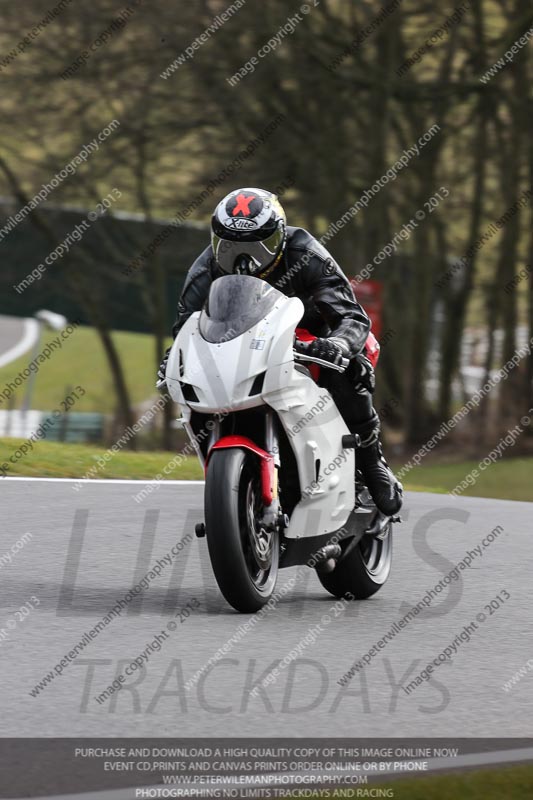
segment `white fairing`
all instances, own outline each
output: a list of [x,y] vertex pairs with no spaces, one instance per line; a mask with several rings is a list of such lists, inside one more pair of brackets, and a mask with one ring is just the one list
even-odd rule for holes
[[[170,395],[181,407],[186,429],[195,443],[189,423],[192,409],[201,413],[237,411],[266,404],[275,410],[289,438],[297,461],[302,498],[294,510],[284,536],[291,538],[315,536],[336,531],[345,524],[355,504],[354,450],[342,448],[342,437],[349,432],[328,391],[318,386],[313,379],[297,370],[293,358],[294,331],[303,313],[303,305],[299,299],[281,296],[275,306],[257,325],[241,335],[220,344],[209,343],[199,332],[199,312],[194,313],[181,329],[169,356],[166,379]],[[192,385],[199,402],[185,401],[179,381]],[[265,372],[261,394],[250,395],[254,380]]]

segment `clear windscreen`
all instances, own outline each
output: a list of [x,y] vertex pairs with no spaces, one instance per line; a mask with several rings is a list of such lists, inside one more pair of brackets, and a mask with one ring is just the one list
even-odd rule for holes
[[221,343],[235,338],[253,327],[271,311],[283,294],[262,280],[250,276],[238,275],[229,275],[217,279],[212,284],[208,298],[200,317],[199,330],[204,339],[212,343]]

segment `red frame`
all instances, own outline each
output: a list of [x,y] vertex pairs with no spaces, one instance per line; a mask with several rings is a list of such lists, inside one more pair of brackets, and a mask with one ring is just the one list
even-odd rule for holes
[[380,345],[378,341],[372,332],[369,332],[365,345],[365,353],[375,369],[379,360],[380,352]]
[[258,446],[250,439],[246,437],[238,435],[229,435],[221,438],[211,448],[207,456],[205,466],[205,470],[207,470],[209,457],[214,450],[234,448],[239,448],[247,450],[259,457],[260,461],[260,473],[262,492],[262,498],[265,505],[270,505],[273,501],[275,492],[274,489],[276,480],[274,458],[267,452]]

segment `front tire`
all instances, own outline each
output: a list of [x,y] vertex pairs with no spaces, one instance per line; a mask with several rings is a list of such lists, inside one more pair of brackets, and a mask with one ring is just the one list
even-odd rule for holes
[[[341,557],[335,569],[330,573],[321,573],[317,571],[318,578],[325,589],[336,597],[350,599],[366,599],[375,594],[383,585],[389,577],[392,561],[392,523],[389,522],[387,532],[383,540],[373,536],[364,535],[358,543],[346,555]],[[346,550],[350,547],[350,538],[339,544]]]
[[260,472],[258,459],[248,452],[238,448],[214,450],[210,457],[206,476],[205,497],[205,512],[206,534],[210,558],[217,583],[224,597],[233,608],[242,613],[254,613],[266,604],[272,595],[276,583],[279,559],[279,541],[277,532],[267,532],[259,523],[264,508],[261,495]]

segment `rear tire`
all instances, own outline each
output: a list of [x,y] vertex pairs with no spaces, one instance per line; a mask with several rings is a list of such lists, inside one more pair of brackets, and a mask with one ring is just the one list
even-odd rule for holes
[[206,534],[210,558],[217,583],[227,602],[238,611],[244,613],[254,613],[266,604],[272,595],[276,583],[279,559],[279,541],[277,532],[265,532],[258,523],[263,510],[263,503],[261,494],[260,469],[258,459],[248,452],[238,448],[214,450],[210,457],[206,476],[205,497],[205,512]]
[[[387,536],[382,540],[365,534],[358,543],[345,557],[341,557],[335,569],[330,573],[321,573],[317,571],[318,578],[325,589],[336,597],[350,599],[367,599],[378,591],[386,581],[390,573],[392,561],[392,523],[389,522]],[[341,547],[345,550],[349,547],[350,539],[340,542]]]

